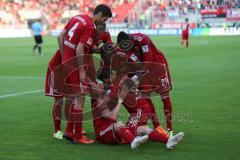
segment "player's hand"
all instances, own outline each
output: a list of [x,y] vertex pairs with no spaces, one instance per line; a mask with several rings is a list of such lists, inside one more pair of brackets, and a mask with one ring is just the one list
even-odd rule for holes
[[118,97],[119,101],[123,101],[129,92],[129,88],[125,85],[123,85],[121,90],[118,94]]

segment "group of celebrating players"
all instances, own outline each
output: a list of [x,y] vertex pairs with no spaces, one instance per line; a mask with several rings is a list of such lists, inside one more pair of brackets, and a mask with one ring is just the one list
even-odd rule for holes
[[[148,36],[140,33],[128,34],[122,31],[118,34],[116,45],[112,42],[110,34],[107,32],[105,22],[113,16],[111,10],[108,6],[101,4],[94,9],[92,17],[85,15],[78,15],[71,18],[58,37],[58,42],[59,48],[50,61],[47,72],[45,88],[45,94],[54,98],[52,113],[55,131],[53,137],[59,139],[67,139],[75,143],[88,144],[99,142],[105,144],[131,144],[131,148],[135,149],[141,144],[149,140],[165,143],[167,148],[171,149],[183,139],[184,134],[183,131],[173,136],[172,121],[172,107],[169,92],[172,88],[171,80],[167,62],[162,52],[158,50]],[[91,110],[93,118],[93,124],[95,136],[94,141],[88,138],[82,126],[83,120],[83,109],[86,95],[89,95],[91,99]],[[161,96],[163,104],[167,127],[166,131],[161,126],[155,111],[155,107],[150,97],[154,93]],[[117,118],[122,105],[124,106],[129,113],[129,117],[126,125]],[[63,102],[65,106],[66,127],[63,133],[61,129],[62,111]],[[93,59],[93,53],[100,55],[100,60],[101,68],[96,72],[95,63]],[[148,126],[149,118],[153,123],[153,129]]]

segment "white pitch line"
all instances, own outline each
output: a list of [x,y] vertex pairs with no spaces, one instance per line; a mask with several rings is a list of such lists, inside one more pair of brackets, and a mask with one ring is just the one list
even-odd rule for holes
[[16,93],[8,94],[4,95],[0,95],[0,99],[11,97],[24,95],[36,93],[42,92],[45,90],[36,90],[32,91],[28,91]]
[[38,77],[24,76],[0,76],[0,79],[38,79],[41,80],[46,78],[44,77]]

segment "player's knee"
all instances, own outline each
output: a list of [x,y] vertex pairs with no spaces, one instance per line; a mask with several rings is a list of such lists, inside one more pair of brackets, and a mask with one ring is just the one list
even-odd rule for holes
[[137,134],[142,136],[143,135],[148,135],[152,130],[152,129],[148,127],[150,126],[145,125],[146,126],[141,126],[137,128]]
[[54,104],[57,106],[62,106],[63,102],[63,98],[61,97],[55,97],[54,100]]
[[125,127],[125,124],[123,122],[119,121],[115,123],[114,124],[114,130],[117,131],[122,127]]
[[85,101],[85,96],[79,96],[75,97],[75,103],[74,108],[77,109],[82,109]]

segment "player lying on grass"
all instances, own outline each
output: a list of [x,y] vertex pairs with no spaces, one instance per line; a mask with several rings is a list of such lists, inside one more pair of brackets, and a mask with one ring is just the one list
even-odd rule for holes
[[[164,78],[161,78],[161,84],[158,84],[162,86],[163,86],[164,90],[154,90],[159,94],[160,94],[163,104],[164,112],[167,125],[167,130],[170,135],[172,135],[172,104],[170,98],[169,92],[172,88],[172,84],[169,70],[167,61],[165,57],[161,51],[157,49],[157,48],[152,41],[147,35],[140,33],[128,34],[124,32],[120,32],[117,37],[117,43],[118,45],[125,53],[130,52],[130,60],[133,62],[141,62],[154,63],[158,63],[164,66],[165,70],[165,74]],[[150,98],[148,99],[147,99],[152,109],[152,115],[153,113],[152,119],[154,127],[157,129],[160,124],[157,118],[157,117],[154,106]],[[142,88],[138,88],[141,90],[145,90],[149,89],[144,87]],[[154,75],[157,76],[162,77],[159,75]]]
[[101,143],[106,144],[131,144],[131,148],[133,149],[137,148],[140,144],[145,142],[149,139],[148,138],[147,136],[136,136],[129,128],[125,126],[123,122],[117,120],[119,111],[124,98],[125,98],[129,91],[130,90],[126,87],[128,86],[123,85],[122,89],[119,91],[118,95],[118,99],[115,104],[115,102],[110,103],[107,105],[103,106],[99,109],[97,103],[101,102],[101,97],[100,97],[96,100],[92,100],[93,110],[94,124],[94,128],[96,137],[95,139]]
[[[119,102],[125,104],[132,101],[135,106],[128,106],[127,110],[130,110],[131,114],[127,123],[126,127],[128,131],[124,131],[127,132],[131,131],[134,136],[143,136],[145,141],[146,136],[151,140],[163,143],[166,143],[166,148],[171,149],[183,139],[184,134],[185,133],[181,132],[171,137],[167,134],[163,133],[159,133],[159,132],[150,128],[147,124],[149,117],[149,107],[145,100],[141,98],[141,93],[138,92],[137,87],[132,78],[126,78],[126,76],[121,77],[123,78],[114,78],[114,80],[117,79],[117,83],[122,83],[118,86],[115,86],[113,90],[112,85],[109,90],[103,95],[103,98],[97,100],[97,106],[95,102],[93,109],[95,117],[94,118],[94,125],[95,129],[96,139],[102,143],[113,144],[111,143],[116,143],[117,140],[120,143],[124,143],[124,141],[119,141],[118,135],[115,135],[115,132],[119,133],[124,136],[121,130],[119,130],[119,126],[124,127],[123,123],[120,122],[116,124],[116,131],[114,126],[108,125],[108,123],[115,123],[117,119],[120,106]],[[119,101],[119,92],[125,92],[127,85],[128,91],[124,95],[125,99],[121,98]],[[96,115],[97,112],[102,114],[98,117],[103,117],[102,122],[98,122],[100,121]],[[112,83],[116,85],[116,81]],[[127,140],[128,144],[131,140]],[[111,94],[111,96],[108,95]]]

